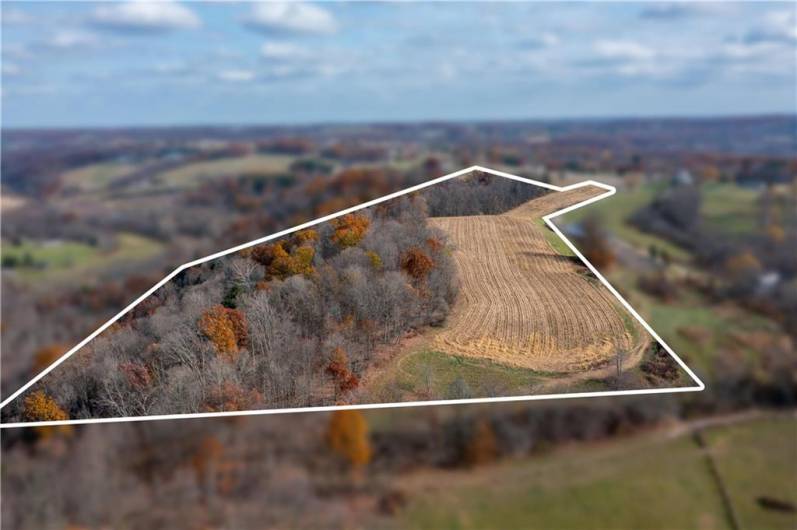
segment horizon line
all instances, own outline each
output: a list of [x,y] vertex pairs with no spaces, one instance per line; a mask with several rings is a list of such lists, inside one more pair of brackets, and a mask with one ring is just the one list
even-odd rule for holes
[[536,124],[594,122],[677,121],[717,121],[755,119],[797,119],[797,110],[789,111],[689,114],[678,113],[666,114],[605,114],[551,117],[493,118],[465,118],[389,119],[314,120],[291,122],[280,121],[246,122],[188,122],[125,124],[114,125],[93,123],[65,125],[20,125],[0,126],[1,132],[29,132],[91,130],[133,130],[213,128],[217,129],[234,128],[305,128],[339,126],[359,126],[436,125],[459,124],[465,125],[482,124]]

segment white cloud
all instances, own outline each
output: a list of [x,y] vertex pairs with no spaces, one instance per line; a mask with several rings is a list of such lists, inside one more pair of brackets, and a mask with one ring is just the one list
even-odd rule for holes
[[745,40],[752,42],[765,42],[769,41],[797,43],[797,17],[794,10],[769,11],[765,16],[762,24],[755,28],[746,35]]
[[771,43],[763,42],[744,42],[732,41],[724,44],[720,50],[719,55],[722,58],[732,60],[746,60],[758,58],[762,58],[772,53],[775,49]]
[[237,82],[237,83],[253,81],[256,77],[255,71],[247,70],[234,69],[230,70],[225,70],[218,73],[217,78],[222,81],[229,82]]
[[4,25],[18,25],[27,24],[31,22],[32,18],[27,12],[17,9],[9,8],[11,9],[2,9],[2,21]]
[[33,54],[28,46],[17,43],[9,42],[7,43],[3,42],[2,51],[3,58],[11,58],[17,60],[21,60],[28,59],[33,56]]
[[313,58],[313,54],[305,48],[290,43],[282,42],[269,42],[262,45],[261,50],[261,56],[266,59],[278,61],[306,61]]
[[94,34],[78,30],[62,30],[57,32],[40,43],[43,48],[61,51],[70,51],[94,47],[99,44],[99,39]]
[[259,31],[287,33],[322,34],[331,34],[337,32],[338,24],[333,15],[326,10],[315,5],[300,3],[280,3],[264,2],[253,5],[250,15],[244,20],[245,24],[252,29]]
[[108,29],[135,32],[160,32],[181,29],[190,29],[200,27],[202,23],[195,13],[183,5],[173,1],[150,2],[143,0],[137,0],[111,5],[104,5],[97,8],[91,16],[91,22],[96,26]]
[[606,40],[595,43],[595,50],[599,56],[607,59],[628,60],[650,60],[656,56],[656,52],[652,49],[639,43],[632,41],[611,41]]
[[13,77],[17,76],[21,74],[21,70],[19,66],[14,63],[9,62],[5,60],[2,65],[2,75],[5,76]]

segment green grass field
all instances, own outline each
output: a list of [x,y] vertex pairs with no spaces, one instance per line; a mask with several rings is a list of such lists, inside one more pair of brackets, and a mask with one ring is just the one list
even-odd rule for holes
[[227,176],[261,175],[283,173],[288,171],[290,164],[297,158],[287,155],[250,155],[242,157],[230,158],[191,163],[157,175],[159,186],[170,188],[190,188],[198,185],[205,180]]
[[535,223],[541,227],[548,243],[554,251],[563,256],[573,257],[576,255],[557,234],[547,226],[542,218],[535,219]]
[[448,474],[447,479],[416,496],[396,526],[403,528],[492,529],[520,528],[529,529],[569,529],[602,528],[621,529],[728,528],[723,516],[722,507],[702,458],[690,439],[682,439],[663,443],[647,438],[643,440],[624,441],[608,446],[575,448],[548,456],[504,463],[485,469]]
[[557,226],[562,227],[569,223],[578,222],[591,215],[599,216],[610,233],[644,251],[653,246],[666,251],[673,258],[684,261],[689,258],[688,252],[663,238],[640,231],[627,222],[632,214],[652,201],[661,188],[661,185],[646,184],[633,190],[618,190],[617,194],[554,219]]
[[726,233],[735,234],[744,234],[753,232],[758,225],[757,214],[757,200],[761,192],[729,184],[708,184],[703,186],[703,203],[701,209],[701,213],[704,220],[709,226]]
[[732,502],[744,528],[777,529],[797,529],[797,514],[790,514],[763,509],[756,502],[757,497],[766,496],[797,505],[797,423],[792,419],[773,419],[711,429],[706,437],[718,467],[720,475],[727,485]]
[[[545,375],[530,370],[502,365],[485,359],[474,359],[449,355],[441,352],[425,350],[411,353],[400,358],[385,369],[370,390],[375,399],[381,401],[393,398],[386,394],[397,390],[406,396],[430,399],[441,399],[453,397],[491,397],[503,395],[528,395],[534,385],[545,379]],[[451,387],[457,379],[461,379],[469,391],[470,396],[451,396]]]
[[[655,432],[642,437],[589,446],[581,444],[546,455],[510,461],[469,471],[435,472],[406,477],[401,486],[410,491],[411,501],[407,508],[387,524],[389,528],[497,529],[513,528],[536,529],[577,529],[590,528],[625,529],[726,529],[730,526],[704,455],[688,435],[672,440]],[[794,500],[794,482],[791,474],[797,463],[792,445],[796,423],[790,420],[764,420],[708,431],[712,450],[717,451],[720,443],[725,447],[720,463],[721,472],[732,494],[735,506],[750,528],[784,529],[793,528],[794,518],[782,513],[766,513],[748,498],[761,492]],[[790,493],[782,493],[791,486]]]
[[66,187],[76,189],[82,192],[91,192],[103,190],[116,179],[130,173],[136,169],[136,165],[113,162],[104,162],[92,164],[74,169],[66,172],[61,176],[63,182]]
[[55,241],[50,243],[32,242],[26,241],[19,245],[12,245],[6,242],[2,242],[2,254],[4,258],[13,256],[18,262],[33,261],[33,266],[19,266],[14,269],[16,276],[29,283],[45,283],[71,278],[78,273],[96,272],[118,264],[146,260],[162,250],[162,243],[131,233],[122,233],[117,236],[119,244],[113,250],[105,251],[82,243],[66,241]]
[[[691,367],[705,374],[712,373],[714,359],[723,354],[722,350],[732,339],[729,331],[740,332],[762,330],[768,330],[775,334],[780,332],[778,325],[769,319],[732,305],[719,306],[713,305],[699,294],[681,287],[677,300],[670,302],[660,301],[640,291],[636,285],[637,273],[624,269],[615,269],[607,275],[610,283],[626,294],[627,300],[643,317],[670,347]],[[698,328],[704,331],[706,340],[698,340],[683,331],[688,328]]]

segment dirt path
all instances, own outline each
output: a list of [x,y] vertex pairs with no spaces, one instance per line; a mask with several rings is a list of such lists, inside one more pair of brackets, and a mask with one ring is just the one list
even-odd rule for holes
[[641,328],[630,333],[613,295],[595,279],[585,274],[585,268],[552,249],[545,236],[544,227],[535,222],[539,217],[605,192],[601,187],[588,186],[567,192],[552,193],[528,202],[502,215],[432,218],[431,224],[444,230],[455,247],[454,256],[462,283],[459,299],[444,330],[437,334],[432,342],[435,349],[452,354],[490,359],[502,363],[543,372],[567,373],[588,372],[590,378],[596,366],[604,365],[614,357],[617,351],[632,352],[624,365],[630,367],[641,359],[641,352],[651,339]]
[[[567,375],[563,377],[558,377],[545,382],[535,388],[535,393],[546,394],[553,394],[560,390],[566,391],[579,383],[591,380],[597,380],[606,379],[616,374],[616,366],[613,362],[605,366]],[[622,366],[622,371],[624,372],[633,368],[641,362],[649,342],[640,342],[630,353],[626,353],[623,357]]]

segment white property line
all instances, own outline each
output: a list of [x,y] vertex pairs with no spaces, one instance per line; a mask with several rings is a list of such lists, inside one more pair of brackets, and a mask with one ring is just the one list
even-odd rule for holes
[[0,403],[0,410],[53,370],[162,286],[186,269],[313,226],[475,171],[479,171],[560,192],[567,191],[591,185],[605,189],[605,193],[544,216],[543,220],[587,266],[590,270],[696,382],[698,386],[688,387],[574,393],[443,400],[349,405],[343,405],[203,413],[194,413],[51,421],[0,423],[0,429],[4,428],[140,421],[171,419],[258,415],[320,411],[391,408],[418,406],[449,405],[479,403],[525,401],[627,395],[636,395],[702,391],[706,387],[699,378],[658,335],[620,294],[576,248],[550,219],[615,194],[616,187],[590,180],[562,187],[479,166],[473,166],[431,180],[296,226],[181,265],[112,318],[84,339],[15,392]]

